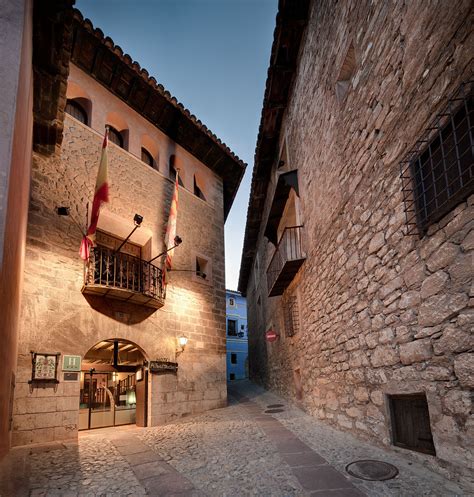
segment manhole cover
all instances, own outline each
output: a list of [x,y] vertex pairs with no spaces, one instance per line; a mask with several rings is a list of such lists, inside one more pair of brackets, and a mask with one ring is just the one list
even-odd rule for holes
[[285,412],[284,411],[284,409],[280,409],[276,408],[274,409],[268,409],[263,412],[270,414],[277,413]]
[[357,478],[373,481],[382,481],[391,479],[398,475],[398,469],[393,465],[382,461],[372,460],[360,460],[351,463],[346,466],[346,471],[351,475]]
[[267,405],[267,408],[277,408],[284,407],[284,404],[270,404],[272,405]]

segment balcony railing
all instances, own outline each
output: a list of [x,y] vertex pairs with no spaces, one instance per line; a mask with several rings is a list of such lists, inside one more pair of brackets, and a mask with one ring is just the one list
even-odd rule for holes
[[100,295],[120,300],[155,308],[159,308],[164,305],[165,293],[165,288],[162,281],[162,270],[150,263],[124,253],[118,253],[104,247],[96,247],[91,250],[90,257],[85,266],[83,293]]
[[285,228],[271,261],[267,270],[267,281],[269,296],[273,296],[282,295],[284,291],[292,281],[306,257],[303,244],[303,226],[294,226]]

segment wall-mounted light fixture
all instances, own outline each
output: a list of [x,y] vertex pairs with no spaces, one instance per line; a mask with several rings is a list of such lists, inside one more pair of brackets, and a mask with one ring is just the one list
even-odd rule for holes
[[182,239],[180,236],[176,235],[174,238],[174,245],[166,250],[160,253],[159,254],[148,261],[150,263],[152,262],[161,256],[165,255],[168,252],[173,249],[177,247],[182,243]]
[[181,336],[177,338],[178,347],[176,350],[176,354],[180,354],[180,353],[184,352],[185,347],[188,341],[188,338],[184,336]]
[[59,206],[55,209],[58,216],[65,217],[69,217],[78,228],[82,234],[84,236],[86,235],[85,234],[84,230],[74,218],[70,213],[70,208],[66,206]]
[[134,218],[134,222],[135,226],[139,227],[141,224],[143,220],[143,216],[139,215],[140,214],[135,214]]
[[133,220],[135,225],[133,229],[130,233],[126,238],[114,252],[114,253],[118,253],[121,249],[126,243],[128,241],[135,231],[135,230],[141,226],[144,217],[138,214],[135,214]]

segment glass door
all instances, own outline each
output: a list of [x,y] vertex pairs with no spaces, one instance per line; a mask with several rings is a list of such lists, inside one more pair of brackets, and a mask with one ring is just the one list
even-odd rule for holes
[[136,413],[135,373],[101,372],[90,371],[81,373],[80,407],[79,418],[79,430],[107,427],[135,423]]

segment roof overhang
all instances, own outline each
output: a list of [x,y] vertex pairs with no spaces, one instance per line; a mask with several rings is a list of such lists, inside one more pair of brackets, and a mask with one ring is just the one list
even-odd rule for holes
[[66,99],[66,83],[71,61],[135,110],[199,160],[223,180],[224,215],[226,219],[245,171],[246,164],[242,161],[213,133],[161,85],[116,45],[80,13],[71,7],[75,0],[36,0],[34,7],[34,120],[34,149],[48,155],[53,153],[61,143]]
[[255,256],[272,168],[277,159],[280,136],[280,131],[284,113],[287,106],[296,72],[301,41],[308,20],[310,0],[280,0],[276,23],[264,98],[260,125],[256,148],[254,165],[241,263],[238,289],[245,297],[252,263]]

